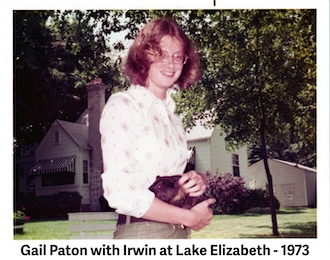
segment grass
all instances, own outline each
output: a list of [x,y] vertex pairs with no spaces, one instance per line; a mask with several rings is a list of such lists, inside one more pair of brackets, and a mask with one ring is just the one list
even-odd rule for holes
[[[211,224],[204,229],[198,232],[193,232],[192,238],[206,238],[210,239],[223,238],[274,238],[272,235],[272,226],[270,213],[260,212],[258,213],[246,213],[242,215],[218,215],[214,216]],[[281,238],[316,238],[316,209],[308,208],[285,208],[277,212],[277,216],[278,230]]]
[[32,221],[30,222],[26,222],[24,225],[24,229],[22,234],[15,234],[14,237],[15,240],[45,240],[52,239],[56,240],[63,239],[69,239],[70,235],[69,228],[69,222],[66,220],[56,220],[54,221],[40,221],[36,222]]
[[[267,212],[257,211],[253,213],[246,213],[242,215],[215,215],[210,225],[201,231],[192,233],[192,238],[199,239],[208,238],[206,239],[229,238],[273,238],[272,233],[271,217]],[[278,229],[281,237],[286,238],[316,238],[316,209],[306,208],[285,208],[280,210],[277,214]],[[23,234],[14,234],[14,240],[46,240],[53,239],[51,240],[69,239],[71,234],[68,230],[69,224],[67,220],[58,220],[52,221],[29,222],[25,223]]]

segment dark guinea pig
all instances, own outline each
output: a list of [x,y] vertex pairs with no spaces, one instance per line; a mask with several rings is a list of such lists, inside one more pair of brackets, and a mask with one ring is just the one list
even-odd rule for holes
[[197,197],[190,197],[189,194],[186,194],[177,181],[182,177],[179,175],[175,175],[173,176],[166,176],[162,177],[158,176],[156,180],[149,188],[155,195],[159,199],[172,205],[187,209],[190,209],[197,204],[206,199],[204,195]]

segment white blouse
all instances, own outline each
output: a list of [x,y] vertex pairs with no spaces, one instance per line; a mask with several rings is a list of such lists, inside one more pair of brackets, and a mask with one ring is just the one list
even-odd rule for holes
[[169,176],[183,173],[187,160],[187,146],[185,133],[181,120],[178,115],[174,114],[175,104],[168,91],[165,101],[160,100],[144,87],[133,85],[127,91],[114,94],[110,97],[105,106],[100,121],[100,128],[104,170],[102,176],[104,195],[111,207],[115,208],[117,213],[140,217],[148,210],[154,198],[154,194],[147,189],[155,180],[157,176]]

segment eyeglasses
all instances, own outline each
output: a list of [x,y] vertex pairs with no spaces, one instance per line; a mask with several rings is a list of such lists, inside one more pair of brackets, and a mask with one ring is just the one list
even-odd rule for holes
[[183,65],[186,64],[187,60],[188,60],[188,56],[184,54],[174,54],[171,56],[169,56],[166,52],[162,52],[161,54],[157,52],[152,53],[150,52],[147,53],[153,56],[154,56],[154,61],[156,62],[160,62],[164,63],[166,62],[171,58],[174,64],[179,64]]

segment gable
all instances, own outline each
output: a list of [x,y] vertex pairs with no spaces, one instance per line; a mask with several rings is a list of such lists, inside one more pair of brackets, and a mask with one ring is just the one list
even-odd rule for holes
[[67,122],[69,121],[56,120],[79,147],[85,148],[88,147],[88,125],[81,124],[77,123]]
[[197,121],[195,126],[191,129],[186,131],[186,133],[187,141],[190,142],[210,139],[214,131],[214,127],[208,128],[205,127],[201,122],[202,121]]
[[77,148],[89,148],[88,143],[88,128],[86,125],[78,124],[60,120],[55,120],[36,150],[37,157],[39,160],[44,158],[57,157],[67,155],[71,155],[76,153]]

